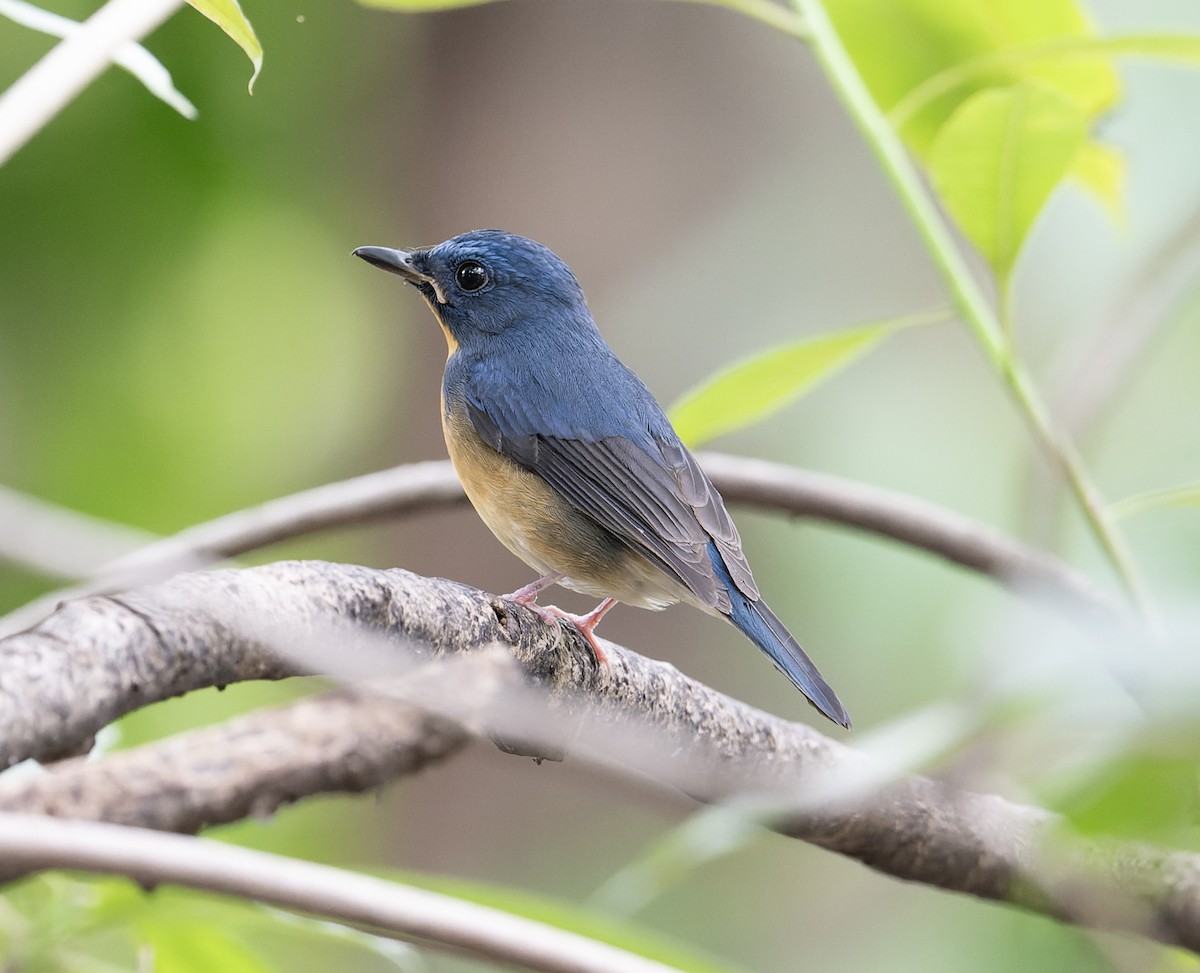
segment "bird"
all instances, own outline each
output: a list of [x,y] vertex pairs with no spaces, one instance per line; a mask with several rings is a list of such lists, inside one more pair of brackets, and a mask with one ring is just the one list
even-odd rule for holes
[[[794,637],[762,599],[742,549],[741,539],[720,495],[682,441],[650,390],[615,354],[598,331],[576,277],[563,260],[541,243],[505,231],[486,229],[461,233],[435,246],[406,250],[377,246],[359,246],[352,254],[405,280],[419,292],[443,330],[449,348],[441,389],[441,419],[449,457],[474,509],[497,538],[540,577],[503,598],[530,609],[551,625],[563,619],[577,627],[602,665],[608,661],[594,634],[596,625],[616,602],[657,610],[680,601],[729,620],[776,665],[823,716],[848,729],[852,725],[847,710]],[[602,599],[594,610],[581,616],[536,603],[539,593],[555,584]]]

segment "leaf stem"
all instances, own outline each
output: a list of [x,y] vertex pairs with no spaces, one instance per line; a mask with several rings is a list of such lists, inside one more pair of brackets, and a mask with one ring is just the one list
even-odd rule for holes
[[1148,614],[1146,595],[1126,546],[1110,517],[1104,501],[1072,444],[1054,428],[1046,407],[1022,364],[1010,352],[1010,347],[992,304],[987,300],[901,140],[870,93],[819,0],[789,0],[807,24],[810,46],[838,95],[883,168],[945,280],[967,326],[1006,385],[1037,442],[1061,468],[1090,529],[1129,596],[1143,614]]

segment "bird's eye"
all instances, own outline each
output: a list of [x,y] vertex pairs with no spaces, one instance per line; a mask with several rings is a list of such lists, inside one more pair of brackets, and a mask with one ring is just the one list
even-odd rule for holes
[[472,292],[477,291],[486,285],[489,280],[488,272],[484,266],[475,260],[467,260],[458,265],[455,271],[455,278],[458,285],[464,292]]

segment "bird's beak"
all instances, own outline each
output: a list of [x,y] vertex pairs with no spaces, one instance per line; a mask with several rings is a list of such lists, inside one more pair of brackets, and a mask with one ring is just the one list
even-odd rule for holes
[[438,302],[445,305],[445,296],[434,277],[417,269],[414,262],[414,252],[375,246],[363,246],[354,250],[353,255],[357,256],[376,267],[403,277],[407,281],[421,288],[427,297],[431,290]]
[[432,278],[416,269],[412,252],[376,246],[363,246],[354,250],[353,255],[359,257],[374,266],[414,282],[430,282]]

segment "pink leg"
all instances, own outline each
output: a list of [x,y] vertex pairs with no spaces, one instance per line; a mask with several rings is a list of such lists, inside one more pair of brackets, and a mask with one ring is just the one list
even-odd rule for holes
[[559,618],[574,625],[590,646],[599,664],[608,667],[609,663],[606,655],[598,643],[594,634],[595,627],[616,602],[614,598],[607,597],[594,609],[585,615],[581,616],[566,612],[554,606],[544,606],[537,604],[536,599],[539,593],[557,582],[564,576],[560,573],[551,573],[509,594],[501,596],[502,600],[509,601],[532,610],[548,625],[556,625]]
[[541,610],[558,618],[562,618],[574,625],[590,646],[598,663],[606,668],[610,667],[608,659],[595,637],[594,630],[602,618],[617,603],[613,597],[607,597],[594,609],[585,615],[579,616],[564,611],[553,606],[546,606]]
[[509,601],[529,609],[539,616],[546,625],[556,626],[558,619],[564,615],[557,608],[537,604],[536,599],[539,593],[562,578],[563,574],[551,573],[509,594],[500,596],[502,600]]
[[541,607],[535,605],[538,594],[546,588],[551,586],[564,576],[559,573],[551,573],[509,594],[501,596],[502,600],[510,601],[528,607]]

